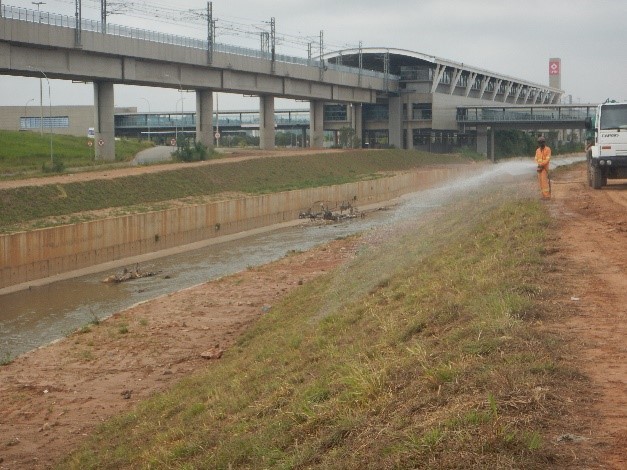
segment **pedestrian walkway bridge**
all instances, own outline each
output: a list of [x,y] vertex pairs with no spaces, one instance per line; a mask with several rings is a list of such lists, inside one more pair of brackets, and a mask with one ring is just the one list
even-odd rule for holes
[[583,128],[585,119],[594,115],[597,104],[575,105],[544,105],[522,106],[467,106],[457,107],[457,122],[459,126],[483,126],[514,129],[562,129]]

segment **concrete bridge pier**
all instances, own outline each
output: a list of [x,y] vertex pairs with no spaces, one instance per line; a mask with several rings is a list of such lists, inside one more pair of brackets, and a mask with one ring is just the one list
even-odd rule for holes
[[260,96],[260,148],[264,150],[271,150],[275,148],[275,130],[274,107],[274,96],[268,95]]
[[363,108],[361,103],[354,103],[350,105],[351,112],[351,116],[350,116],[353,129],[355,130],[355,136],[359,139],[360,145],[363,145],[363,113],[362,115]]
[[389,145],[399,148],[403,148],[402,135],[402,102],[400,96],[389,96]]
[[324,119],[324,102],[322,101],[315,100],[310,102],[310,148],[322,148],[324,144],[324,133],[323,129]]
[[487,126],[477,126],[477,152],[490,159],[495,162],[495,131],[493,127],[488,128]]
[[196,91],[196,140],[204,145],[209,149],[214,148],[213,112],[213,91],[206,89]]
[[114,86],[112,82],[96,81],[94,85],[95,126],[95,158],[98,160],[115,161],[114,108]]

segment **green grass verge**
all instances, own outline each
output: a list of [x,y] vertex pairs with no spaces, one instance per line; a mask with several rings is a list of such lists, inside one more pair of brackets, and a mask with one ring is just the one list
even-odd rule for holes
[[128,207],[140,204],[148,204],[195,196],[215,195],[226,191],[259,194],[345,183],[377,177],[381,172],[405,170],[435,163],[460,163],[469,161],[459,156],[451,155],[435,155],[426,153],[396,150],[360,151],[337,154],[258,159],[217,165],[176,170],[114,179],[52,185],[34,186],[0,190],[0,233],[18,230],[21,223],[52,216],[61,216],[100,209]]
[[558,341],[532,324],[542,318],[548,265],[542,255],[549,219],[546,209],[533,199],[513,199],[492,189],[490,196],[475,194],[454,208],[409,225],[397,235],[385,234],[385,242],[371,240],[353,262],[294,291],[257,322],[217,364],[143,403],[132,412],[104,424],[85,446],[66,459],[58,468],[90,469],[149,468],[317,468],[321,469],[464,468],[545,468],[559,466],[561,458],[546,431],[551,422],[567,412],[559,394],[581,379],[560,362]]
[[[43,165],[50,165],[50,135],[45,132],[42,136],[37,132],[0,131],[0,176],[29,173],[29,174],[41,172]],[[64,135],[52,135],[52,151],[55,160],[63,162],[66,168],[76,168],[94,165],[93,149],[87,146],[88,138]],[[115,142],[116,161],[128,161],[141,150],[151,147],[150,143],[133,139],[122,139]]]

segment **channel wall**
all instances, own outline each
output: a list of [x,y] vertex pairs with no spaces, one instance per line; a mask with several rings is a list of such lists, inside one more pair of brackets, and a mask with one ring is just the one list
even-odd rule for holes
[[346,201],[358,207],[391,200],[409,193],[435,186],[441,183],[476,171],[480,165],[461,164],[444,167],[429,168],[372,180],[246,197],[158,211],[142,213],[4,235],[0,235],[0,289],[7,287],[134,256],[152,253],[221,236],[233,234],[294,220],[302,212],[322,202],[332,208]]

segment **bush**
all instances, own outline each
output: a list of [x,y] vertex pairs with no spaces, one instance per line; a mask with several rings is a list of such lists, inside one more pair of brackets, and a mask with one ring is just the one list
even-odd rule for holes
[[533,156],[537,147],[536,138],[535,136],[519,130],[499,130],[495,132],[495,154],[497,158],[528,156]]
[[60,173],[64,172],[65,168],[65,165],[63,161],[57,158],[53,158],[52,164],[49,167],[47,163],[42,163],[42,172],[45,173]]
[[208,147],[200,142],[195,142],[193,147],[188,139],[184,139],[179,145],[177,149],[173,154],[174,157],[179,160],[184,162],[201,161],[207,160],[214,152],[209,151]]

